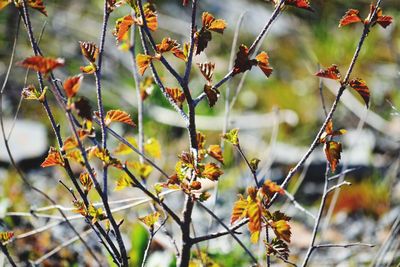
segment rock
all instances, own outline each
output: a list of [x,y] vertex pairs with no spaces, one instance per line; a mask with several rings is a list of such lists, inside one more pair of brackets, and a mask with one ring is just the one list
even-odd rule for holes
[[[13,156],[15,161],[18,162],[24,160],[38,157],[45,153],[48,148],[48,144],[46,127],[40,123],[34,121],[26,120],[17,120],[12,130],[12,133],[9,140],[9,145]],[[9,163],[10,161],[3,139],[1,135],[0,146],[0,161]],[[7,136],[13,124],[11,119],[9,120],[6,119],[4,122],[5,132]]]

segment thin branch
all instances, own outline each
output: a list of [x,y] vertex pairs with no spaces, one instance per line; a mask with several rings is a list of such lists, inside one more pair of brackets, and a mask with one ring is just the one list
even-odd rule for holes
[[192,63],[195,47],[196,23],[196,18],[197,0],[193,0],[192,3],[192,13],[191,18],[190,37],[190,42],[189,53],[184,76],[183,80],[183,84],[188,84],[189,82],[190,74],[192,67]]
[[0,248],[3,254],[5,255],[9,262],[13,267],[17,267],[16,263],[15,262],[9,253],[9,252],[6,246],[4,245],[0,242]]
[[314,247],[315,249],[326,248],[341,248],[358,247],[375,247],[375,244],[363,243],[357,242],[357,243],[339,244],[323,244],[315,245]]
[[[224,227],[226,231],[228,231],[230,235],[231,235],[250,257],[255,264],[259,263],[258,262],[258,261],[254,255],[252,253],[242,242],[236,235],[233,230],[232,230],[219,218],[213,212],[200,202],[197,202],[198,206],[199,205],[205,210],[212,216],[213,216],[215,220],[216,220]],[[209,240],[212,238],[206,239],[203,238],[205,237],[199,237],[197,238],[192,240],[192,241],[194,244],[205,240]]]
[[286,196],[294,206],[294,207],[298,209],[310,217],[315,220],[316,218],[314,214],[313,214],[302,206],[301,204],[297,202],[293,195],[291,194],[286,190],[284,190]]

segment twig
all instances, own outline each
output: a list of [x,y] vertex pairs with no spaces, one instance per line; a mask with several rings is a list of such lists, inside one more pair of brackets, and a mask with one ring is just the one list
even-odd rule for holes
[[364,247],[375,247],[375,244],[362,243],[358,242],[357,243],[339,244],[323,244],[315,245],[314,247],[315,249],[324,248],[345,248],[357,246]]
[[[220,219],[210,210],[204,205],[200,202],[196,202],[213,217],[214,217],[214,219],[218,221],[229,233],[238,243],[250,257],[255,264],[259,263],[258,262],[256,258],[252,253],[242,242],[236,235],[233,230],[232,230]],[[204,241],[204,237],[200,237],[196,239],[192,239],[194,244],[200,242],[200,241]],[[209,240],[212,238],[208,239]]]
[[313,214],[302,206],[301,204],[297,202],[293,195],[291,194],[286,190],[284,190],[285,194],[290,201],[291,201],[294,206],[295,207],[304,213],[309,216],[313,219],[315,220],[316,218],[314,214]]
[[[72,244],[80,239],[79,236],[75,236],[64,242],[45,254],[36,260],[34,262],[35,265],[38,265],[42,263],[49,258],[57,253],[64,248],[65,248]],[[93,229],[89,229],[80,234],[80,235],[82,238],[87,236],[88,235],[93,232]],[[99,262],[98,261],[99,266],[101,266],[103,265]]]
[[0,248],[2,252],[6,257],[10,263],[13,267],[17,267],[16,263],[15,262],[9,253],[9,252],[6,246],[4,245],[0,242]]

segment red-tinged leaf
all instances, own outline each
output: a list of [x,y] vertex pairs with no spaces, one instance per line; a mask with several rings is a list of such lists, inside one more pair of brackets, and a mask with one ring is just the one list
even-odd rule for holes
[[377,19],[377,23],[382,27],[385,28],[390,25],[393,21],[393,18],[390,16],[382,16]]
[[21,93],[22,98],[28,100],[38,100],[42,97],[43,91],[42,94],[39,90],[38,91],[34,85],[29,85],[23,89]]
[[43,74],[47,74],[55,69],[64,65],[64,60],[60,58],[55,59],[47,57],[37,56],[33,56],[27,58],[21,62],[17,64],[23,67],[32,69]]
[[334,64],[330,67],[326,69],[322,69],[315,74],[317,76],[323,78],[331,79],[335,80],[339,80],[341,79],[341,75],[339,69],[336,67],[338,66]]
[[370,92],[368,86],[367,86],[365,81],[357,78],[350,81],[349,84],[353,89],[357,91],[357,92],[363,99],[367,107],[369,107]]
[[285,220],[277,220],[279,221],[271,222],[270,224],[272,227],[277,238],[285,241],[289,243],[290,243],[291,235],[291,228],[287,221]]
[[342,135],[346,133],[347,131],[344,129],[334,130],[333,125],[333,124],[332,120],[329,120],[325,128],[325,132],[321,135],[320,140],[321,143],[325,143],[327,139],[327,137],[332,137]]
[[218,180],[218,179],[223,173],[223,171],[214,163],[207,163],[204,168],[203,173],[202,171],[202,176],[211,180],[214,181]]
[[47,16],[47,12],[44,4],[42,0],[28,0],[27,2],[28,6],[36,10],[37,10],[46,16]]
[[390,16],[383,16],[383,12],[381,8],[378,8],[378,9],[374,18],[372,18],[372,14],[373,14],[376,8],[375,5],[371,4],[370,7],[370,11],[368,16],[365,20],[364,23],[369,23],[373,26],[377,25],[378,23],[381,27],[385,28],[391,24],[393,20],[394,19]]
[[264,242],[267,248],[266,253],[268,256],[273,255],[275,255],[281,257],[286,260],[288,260],[289,255],[289,251],[290,252],[287,244],[283,241],[277,238],[274,238],[271,242],[270,244],[265,241]]
[[107,112],[105,119],[105,123],[107,126],[111,124],[113,122],[119,122],[127,124],[133,127],[135,127],[136,126],[129,114],[124,111],[118,110],[111,110]]
[[59,151],[55,148],[54,147],[50,147],[47,157],[41,165],[42,168],[59,165],[60,166],[64,166],[65,164],[64,160],[62,156]]
[[10,240],[14,237],[14,233],[12,232],[0,232],[0,244],[7,242]]
[[177,88],[168,88],[167,86],[166,91],[167,93],[179,107],[181,107],[185,100],[185,97],[184,92]]
[[86,98],[82,97],[73,103],[72,108],[77,112],[78,116],[89,121],[93,120],[92,119],[92,110],[91,106],[89,102]]
[[141,75],[145,74],[144,73],[150,65],[151,61],[152,61],[153,57],[149,55],[139,54],[136,57],[136,62],[138,69],[139,74]]
[[262,190],[264,194],[266,194],[270,197],[276,193],[278,193],[282,195],[284,194],[284,191],[280,186],[268,179],[269,180],[266,180],[262,186]]
[[232,212],[231,220],[231,224],[232,224],[238,220],[239,220],[246,217],[247,215],[247,211],[248,201],[245,199],[240,194],[239,199],[234,204]]
[[[295,6],[295,7],[311,11],[311,12],[315,12],[314,11],[311,7],[308,0],[286,0],[285,3],[286,5]],[[275,0],[276,3],[277,0]]]
[[202,24],[205,29],[216,32],[222,34],[226,28],[227,24],[226,24],[225,20],[221,19],[215,19],[215,17],[211,14],[207,12],[204,12],[202,15]]
[[359,14],[359,11],[355,9],[349,9],[341,19],[339,23],[339,27],[345,26],[350,24],[359,22],[363,23],[363,22]]
[[98,56],[99,50],[94,42],[81,42],[81,41],[79,42],[80,46],[82,55],[90,62],[93,63],[95,63]]
[[9,5],[12,1],[8,0],[0,0],[0,10],[4,9],[5,7]]
[[271,74],[273,70],[269,65],[269,57],[267,53],[266,52],[262,52],[257,56],[256,57],[258,67],[262,70],[267,77],[269,77]]
[[116,38],[118,42],[120,42],[131,27],[131,26],[135,24],[136,22],[132,16],[130,15],[128,15],[121,18],[120,18],[116,21],[116,25],[115,28],[112,33]]
[[251,234],[251,240],[253,243],[257,243],[259,239],[259,235],[261,230],[261,226],[263,209],[261,203],[252,201],[248,204],[247,209],[247,215],[249,219],[249,222],[248,227]]
[[183,0],[182,4],[183,6],[187,6],[189,2],[189,0]]
[[233,73],[235,75],[239,73],[244,72],[251,69],[254,66],[258,64],[258,61],[255,59],[250,60],[249,57],[249,50],[244,44],[240,45],[239,50],[236,57],[234,66]]
[[194,181],[190,183],[190,188],[193,190],[200,190],[202,186],[200,182],[198,181]]
[[78,75],[78,76],[71,77],[66,79],[63,84],[64,90],[68,98],[71,98],[75,96],[79,90],[80,88],[81,83],[83,79],[83,77],[82,75]]
[[197,64],[202,74],[209,83],[213,82],[212,81],[213,76],[214,72],[215,64],[210,62],[206,62],[204,63],[199,63]]
[[207,151],[207,152],[209,155],[223,164],[224,162],[223,156],[222,154],[222,150],[220,146],[218,145],[210,145]]
[[341,143],[334,141],[330,141],[325,143],[324,149],[326,157],[330,165],[331,171],[334,172],[336,171],[336,168],[339,163],[341,156],[342,148]]
[[93,182],[90,177],[88,173],[86,172],[82,172],[79,177],[80,182],[83,187],[83,189],[86,194],[90,191],[93,186]]
[[207,85],[207,83],[204,87],[204,93],[206,94],[209,104],[210,107],[213,107],[217,101],[219,97],[220,93],[217,89],[213,89],[211,85]]
[[204,28],[203,28],[198,32],[196,34],[196,40],[195,38],[196,44],[196,55],[198,55],[207,48],[208,44],[208,42],[212,40],[212,36],[210,31]]

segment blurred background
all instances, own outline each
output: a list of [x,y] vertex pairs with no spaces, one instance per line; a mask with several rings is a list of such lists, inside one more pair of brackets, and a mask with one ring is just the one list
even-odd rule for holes
[[[369,35],[351,77],[365,79],[371,91],[370,109],[366,108],[361,98],[347,89],[333,119],[336,128],[345,128],[348,132],[342,137],[343,153],[338,172],[351,171],[333,181],[332,185],[343,179],[352,182],[353,186],[336,191],[329,199],[316,243],[340,243],[361,242],[375,244],[374,248],[333,248],[314,251],[311,266],[366,266],[375,262],[384,266],[395,266],[400,263],[399,237],[400,197],[399,169],[400,163],[400,8],[398,0],[383,0],[383,14],[394,17],[394,23],[386,29],[376,26]],[[281,14],[264,41],[261,49],[267,51],[274,71],[268,80],[258,68],[248,74],[233,106],[228,128],[240,128],[240,142],[248,158],[260,158],[259,178],[280,182],[304,154],[314,138],[325,117],[321,102],[319,79],[313,75],[319,68],[337,64],[343,75],[346,71],[362,32],[361,23],[338,29],[339,20],[349,8],[359,9],[363,18],[368,15],[370,1],[320,0],[311,2],[314,13],[289,7]],[[24,79],[27,70],[14,66],[3,95],[3,114],[5,129],[14,158],[31,183],[45,191],[62,206],[71,207],[71,197],[57,180],[68,181],[65,173],[57,168],[40,169],[40,164],[46,156],[48,148],[57,144],[43,108],[36,102],[21,101],[21,91],[25,84],[37,84],[36,75],[31,73]],[[27,265],[75,236],[64,223],[27,237],[22,234],[58,221],[53,218],[37,216],[33,211],[50,204],[26,187],[11,164],[2,139],[0,145],[0,229],[14,231],[17,237],[9,246],[12,254]],[[64,58],[67,64],[54,72],[60,80],[78,74],[83,62],[78,41],[92,41],[98,43],[102,18],[102,1],[75,1],[56,0],[45,1],[48,18],[36,11],[30,11],[36,37],[42,31],[40,46],[45,55]],[[216,63],[214,82],[218,81],[227,73],[232,42],[239,17],[244,16],[237,43],[250,45],[272,13],[273,5],[265,1],[247,0],[223,1],[201,0],[198,12],[207,11],[227,21],[228,28],[223,35],[215,34],[206,51],[194,59],[196,63],[211,61]],[[168,173],[172,173],[179,154],[188,148],[188,138],[181,119],[170,107],[154,85],[144,104],[144,133],[148,143],[157,143],[154,158]],[[137,122],[137,99],[132,75],[130,54],[117,44],[111,33],[118,18],[131,12],[127,5],[112,13],[106,39],[103,91],[105,109],[120,109],[128,111]],[[225,145],[224,175],[220,178],[217,202],[213,197],[206,202],[227,224],[237,194],[253,183],[244,163],[230,145]],[[326,159],[320,146],[307,161],[303,169],[292,180],[287,190],[312,214],[317,214],[322,191]],[[158,43],[167,35],[181,43],[188,41],[191,8],[183,8],[180,1],[155,0],[159,18],[159,30],[153,35]],[[219,144],[224,125],[226,89],[228,85],[233,95],[241,79],[240,75],[220,88],[221,97],[213,109],[204,100],[197,109],[197,128],[207,136],[207,144]],[[137,216],[148,214],[149,204],[121,209],[116,218],[125,218],[123,229],[133,266],[140,264],[148,235],[144,227],[137,223]],[[284,196],[274,208],[287,212],[292,218],[291,262],[300,262],[309,244],[313,223],[312,218],[294,207]],[[238,245],[226,236],[201,245],[198,250],[207,250],[211,266],[248,266],[250,261]],[[18,12],[11,5],[0,11],[0,81],[4,80],[17,30]],[[91,258],[78,240],[41,262],[44,266],[91,266]],[[153,243],[147,266],[174,266],[174,251],[167,234],[160,232]],[[112,204],[116,209],[143,197],[137,190],[128,188],[120,191],[112,191],[110,199],[126,201]],[[220,229],[218,225],[210,221],[200,209],[196,209],[193,219],[197,234]],[[25,30],[21,26],[16,49],[16,62],[32,55]],[[335,81],[323,80],[322,92],[326,105],[330,108],[339,86]],[[94,79],[86,75],[80,93],[96,105]],[[189,88],[195,96],[202,92],[204,80],[195,66]],[[63,136],[69,135],[65,116],[50,96]],[[113,129],[125,137],[137,137],[137,129],[116,125]],[[173,78],[157,64],[167,87],[178,86]],[[165,197],[177,209],[183,204],[180,193]],[[250,245],[248,237],[242,238],[262,260],[265,249],[260,245]],[[181,74],[185,68],[179,59],[166,57]],[[149,185],[163,179],[155,170],[148,179]],[[98,251],[102,249],[94,236],[86,241]],[[112,189],[120,174],[116,171],[110,176]],[[77,229],[85,230],[84,220],[76,220]],[[167,226],[171,234],[179,233],[171,222]],[[111,150],[118,148],[118,142],[110,137]],[[57,210],[52,209],[41,213],[58,216]],[[138,159],[133,153],[122,157]],[[6,260],[0,257],[0,264]]]

